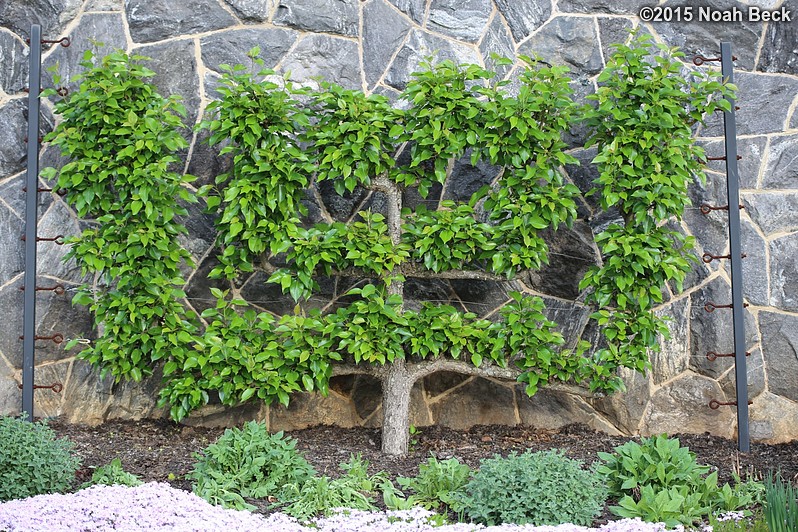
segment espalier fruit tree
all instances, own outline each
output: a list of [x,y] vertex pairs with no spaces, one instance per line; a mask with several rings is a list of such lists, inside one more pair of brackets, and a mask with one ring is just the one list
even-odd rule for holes
[[[211,289],[217,303],[197,317],[182,306],[184,280],[179,265],[191,260],[176,238],[186,231],[174,218],[186,212],[173,199],[197,200],[184,185],[192,179],[170,170],[185,143],[178,133],[180,105],[157,94],[146,80],[154,74],[140,64],[141,58],[115,51],[95,66],[87,55],[80,91],[55,105],[61,120],[49,138],[72,160],[60,170],[50,170],[78,215],[96,220],[72,242],[70,256],[101,283],[81,288],[74,301],[90,306],[99,328],[97,340],[79,355],[117,378],[140,379],[162,369],[161,401],[178,421],[216,396],[226,406],[256,400],[287,405],[293,392],[326,391],[333,375],[368,374],[381,381],[383,393],[383,451],[392,455],[408,452],[410,391],[417,380],[440,370],[524,382],[529,396],[545,385],[587,384],[591,391],[613,391],[623,386],[615,370],[620,366],[644,370],[662,323],[646,324],[652,304],[660,301],[652,287],[683,278],[690,241],[660,230],[662,220],[680,215],[696,153],[684,122],[710,111],[723,84],[708,78],[688,83],[680,74],[672,51],[658,57],[640,37],[630,47],[621,47],[601,78],[596,107],[589,111],[573,103],[566,69],[523,58],[512,89],[484,67],[443,61],[414,74],[394,107],[386,98],[322,82],[318,90],[296,87],[260,65],[229,67],[200,127],[209,131],[209,143],[232,158],[232,168],[198,191],[216,217],[218,264],[210,276],[230,281],[230,290]],[[561,136],[586,113],[598,151],[603,206],[619,206],[625,226],[610,227],[600,241],[607,260],[584,278],[610,347],[589,355],[584,341],[568,347],[538,297],[514,293],[492,320],[428,301],[411,310],[404,305],[404,284],[409,278],[505,281],[547,262],[548,248],[540,231],[570,225],[576,217],[576,188],[564,177],[563,165],[576,164]],[[498,177],[464,202],[440,201],[432,208],[402,204],[409,188],[426,198],[432,188],[451,180],[456,161],[465,157],[499,167]],[[318,189],[326,180],[338,195],[360,188],[381,193],[387,201],[380,211],[363,210],[349,222],[337,221],[321,209],[322,222],[309,223],[305,201],[309,195],[322,207]],[[258,269],[297,302],[294,311],[279,316],[252,308],[236,291],[234,279]],[[355,278],[348,305],[322,310],[307,304],[323,277]],[[623,54],[637,59],[637,69],[622,74],[618,65]]]

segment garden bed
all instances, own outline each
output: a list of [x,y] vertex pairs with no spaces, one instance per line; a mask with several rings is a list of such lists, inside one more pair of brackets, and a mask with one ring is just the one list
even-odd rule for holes
[[[359,453],[370,462],[370,472],[385,471],[392,477],[417,475],[419,463],[425,462],[432,452],[439,459],[454,457],[475,468],[481,459],[488,458],[498,453],[505,455],[511,451],[561,449],[570,457],[591,463],[597,459],[596,452],[609,452],[629,439],[597,432],[581,425],[570,425],[558,431],[544,430],[526,426],[478,426],[466,431],[437,427],[422,428],[414,435],[410,453],[405,457],[398,458],[385,456],[380,451],[380,430],[361,428],[317,427],[291,432],[306,457],[319,473],[334,477],[340,474],[339,464],[348,460],[350,455]],[[177,488],[191,490],[190,482],[184,478],[191,470],[195,461],[194,455],[222,434],[223,429],[187,427],[164,420],[115,421],[94,427],[67,424],[56,421],[49,423],[59,435],[68,437],[75,445],[75,451],[83,460],[78,475],[81,482],[89,479],[94,468],[107,464],[116,457],[120,459],[126,471],[136,474],[143,481],[167,482]],[[771,470],[781,470],[784,479],[798,480],[798,442],[776,445],[752,443],[750,453],[738,453],[736,441],[705,435],[678,435],[682,444],[697,454],[697,462],[717,467],[720,483],[731,482],[733,473],[761,476]],[[603,520],[610,516],[606,511]]]

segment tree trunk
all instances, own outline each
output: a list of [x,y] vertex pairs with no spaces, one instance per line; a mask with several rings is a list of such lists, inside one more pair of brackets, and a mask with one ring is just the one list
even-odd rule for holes
[[386,367],[386,373],[382,380],[383,402],[382,452],[391,456],[399,456],[407,454],[408,450],[410,425],[409,420],[410,395],[414,382],[407,369],[405,359],[397,359]]

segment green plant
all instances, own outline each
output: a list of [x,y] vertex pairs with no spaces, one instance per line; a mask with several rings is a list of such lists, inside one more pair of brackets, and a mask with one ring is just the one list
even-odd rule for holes
[[606,499],[606,491],[601,476],[582,468],[582,462],[568,458],[559,450],[532,453],[528,451],[520,455],[513,452],[506,458],[499,456],[482,461],[479,469],[457,498],[465,516],[477,522],[490,526],[505,523],[530,524],[539,526],[566,523],[589,525],[600,512]]
[[[187,231],[177,220],[188,213],[184,204],[197,201],[186,186],[193,177],[172,170],[179,159],[176,153],[189,146],[179,131],[184,110],[176,97],[163,98],[148,80],[156,74],[142,65],[144,57],[117,51],[107,55],[95,66],[91,51],[84,55],[81,65],[87,70],[80,75],[80,89],[54,105],[61,119],[55,129],[44,138],[58,147],[71,160],[59,169],[49,168],[41,172],[44,177],[57,179],[57,186],[66,191],[65,199],[79,217],[93,220],[79,236],[68,239],[70,247],[66,257],[75,259],[85,277],[95,277],[95,284],[82,284],[72,303],[90,306],[99,329],[98,337],[78,355],[119,380],[125,378],[137,381],[152,374],[158,363],[187,359],[186,353],[192,351],[197,329],[194,316],[188,313],[181,302],[185,281],[180,267],[192,264],[191,255],[178,243],[178,237]],[[199,399],[204,390],[194,389],[191,393]],[[76,339],[65,347],[75,347]]]
[[610,506],[611,511],[618,516],[626,518],[633,518],[637,517],[649,522],[661,522],[670,528],[679,525],[692,525],[709,513],[709,507],[704,505],[701,493],[690,491],[687,486],[656,489],[650,485],[643,485],[640,490],[639,500],[627,495],[622,498],[617,506]]
[[285,499],[289,503],[282,510],[300,520],[308,520],[321,514],[327,515],[336,508],[343,508],[365,510],[375,510],[375,497],[381,492],[390,496],[398,493],[385,472],[379,472],[373,475],[368,475],[367,470],[369,463],[359,455],[352,455],[347,463],[339,464],[345,474],[335,479],[325,476],[314,476],[301,483],[293,483],[286,486]]
[[790,483],[783,480],[779,472],[774,475],[771,470],[765,480],[765,499],[764,514],[770,532],[793,532],[798,530],[798,491]]
[[243,499],[273,497],[279,501],[285,497],[286,485],[300,485],[314,475],[315,471],[296,448],[296,441],[280,432],[270,435],[264,423],[249,421],[241,428],[228,429],[216,441],[205,448],[201,454],[196,455],[197,461],[187,478],[193,480],[192,486],[195,493],[212,503],[240,509],[255,509]]
[[643,437],[640,442],[630,441],[615,448],[613,453],[597,453],[601,461],[595,470],[605,477],[610,496],[620,498],[619,505],[610,509],[620,517],[640,517],[645,520],[676,520],[683,524],[689,524],[713,511],[733,511],[750,507],[757,503],[758,486],[754,480],[743,483],[737,478],[734,487],[726,484],[719,488],[717,472],[710,472],[710,467],[698,464],[693,453],[686,447],[682,447],[677,438],[670,438],[663,434],[650,438]]
[[722,513],[718,515],[711,514],[708,520],[709,524],[712,528],[712,532],[768,532],[768,526],[765,518],[761,510],[758,510],[750,516],[746,516],[739,512]]
[[457,513],[460,509],[456,494],[461,491],[468,482],[471,475],[471,469],[456,458],[439,461],[433,456],[429,456],[427,462],[419,465],[419,474],[414,477],[397,477],[397,483],[404,489],[409,489],[413,493],[407,498],[408,504],[420,506],[430,510],[449,509]]
[[81,488],[85,488],[90,486],[99,484],[106,485],[114,485],[137,486],[142,484],[141,480],[135,475],[124,470],[120,458],[115,458],[110,463],[96,468],[90,480],[82,485]]
[[686,447],[682,447],[678,439],[663,434],[652,437],[643,437],[640,442],[630,441],[615,448],[613,453],[598,452],[598,456],[602,462],[595,470],[604,476],[611,496],[637,495],[644,486],[650,486],[658,491],[662,488],[689,486],[698,486],[704,482],[704,477],[711,469],[707,466],[700,465],[696,462],[695,455]]
[[642,371],[649,365],[648,353],[659,349],[658,338],[669,334],[665,321],[654,313],[653,307],[663,301],[663,290],[669,285],[680,291],[692,257],[693,239],[665,225],[668,220],[680,220],[689,200],[686,187],[696,178],[703,180],[704,151],[693,142],[693,124],[702,123],[715,109],[728,109],[735,86],[722,82],[718,74],[708,71],[694,71],[687,78],[683,73],[682,53],[676,49],[652,44],[650,35],[638,30],[629,45],[617,45],[605,69],[598,78],[599,88],[590,98],[597,104],[586,111],[586,121],[591,132],[586,147],[596,146],[597,154],[593,160],[599,171],[596,190],[601,191],[600,202],[604,209],[618,208],[623,223],[613,223],[595,237],[605,261],[586,272],[579,289],[590,289],[587,300],[600,307],[593,317],[601,326],[608,345],[594,354],[595,374],[602,378],[591,380],[591,388],[621,388],[623,384],[613,370],[620,366]]
[[28,422],[21,417],[17,418],[1,416],[0,421],[0,474],[0,501],[24,498],[40,494],[64,492],[70,488],[80,461],[77,457],[72,455],[73,445],[68,439],[56,438],[56,434],[44,421]]

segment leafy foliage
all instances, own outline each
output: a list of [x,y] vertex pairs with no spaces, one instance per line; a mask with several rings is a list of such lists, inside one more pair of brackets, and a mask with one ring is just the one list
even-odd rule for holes
[[67,190],[65,198],[81,217],[94,220],[79,236],[69,239],[70,249],[66,258],[74,258],[84,275],[97,278],[96,292],[89,284],[83,284],[72,302],[89,306],[97,323],[104,324],[97,339],[79,355],[117,378],[138,380],[152,374],[154,367],[161,362],[183,358],[192,348],[196,326],[182,304],[184,279],[179,266],[192,263],[189,253],[180,246],[177,237],[187,231],[177,220],[187,213],[184,203],[197,201],[185,186],[192,178],[172,171],[172,165],[179,161],[176,152],[188,146],[179,131],[184,110],[175,97],[162,98],[147,81],[154,73],[139,63],[146,58],[117,51],[106,55],[95,68],[91,51],[85,54],[82,66],[87,69],[80,77],[80,90],[54,105],[62,120],[45,140],[53,142],[71,160],[59,170],[47,169],[42,175],[58,178],[58,187]]
[[25,498],[41,494],[66,492],[71,486],[80,462],[78,458],[72,455],[73,445],[68,439],[56,438],[55,432],[43,421],[29,422],[21,418],[0,416],[0,479],[0,501]]
[[696,462],[695,455],[686,447],[682,447],[678,439],[661,435],[650,438],[642,438],[640,443],[630,441],[615,448],[613,453],[597,453],[602,462],[595,470],[604,477],[611,496],[620,498],[618,506],[611,507],[612,512],[621,517],[638,517],[651,522],[664,522],[670,526],[678,524],[690,525],[714,511],[732,511],[751,506],[755,501],[755,484],[738,482],[733,488],[728,483],[719,488],[717,472],[710,472],[709,466],[700,465]]
[[765,498],[764,515],[770,532],[785,532],[798,530],[798,492],[789,481],[785,482],[778,473],[774,476],[771,471],[765,481]]
[[600,475],[582,468],[582,462],[568,458],[559,450],[532,453],[528,451],[520,455],[513,452],[506,458],[498,456],[482,461],[479,469],[464,489],[464,494],[459,497],[459,501],[466,516],[475,521],[490,526],[506,523],[531,524],[538,526],[570,523],[589,526],[603,507],[607,494]]
[[228,429],[216,441],[205,448],[187,477],[194,481],[192,486],[195,493],[211,503],[239,509],[255,509],[245,501],[244,497],[259,498],[273,497],[282,501],[287,492],[285,486],[301,484],[313,476],[315,471],[296,448],[296,441],[280,432],[270,435],[264,423],[252,421],[244,424],[243,428]]
[[430,456],[426,463],[419,464],[419,474],[414,477],[398,477],[397,482],[402,488],[412,490],[412,494],[406,500],[411,505],[420,506],[429,510],[451,510],[457,513],[460,509],[457,494],[462,491],[468,482],[472,473],[470,467],[453,457],[442,461],[437,460],[434,456]]
[[641,487],[639,501],[627,495],[621,499],[618,506],[610,506],[611,511],[620,517],[633,518],[638,517],[645,521],[652,522],[661,522],[670,527],[675,527],[679,525],[691,525],[701,520],[702,516],[709,514],[709,507],[705,506],[700,492],[690,492],[687,486],[667,488],[657,490],[649,484]]
[[142,484],[141,480],[134,474],[125,471],[119,458],[114,458],[112,461],[105,465],[96,468],[90,480],[82,485],[81,488],[85,488],[91,486],[100,484],[105,485],[111,485],[138,486]]
[[362,459],[360,455],[352,455],[347,463],[339,464],[345,474],[334,479],[325,476],[314,476],[300,484],[291,484],[286,487],[286,499],[290,503],[282,509],[288,514],[304,521],[320,515],[330,515],[334,509],[343,508],[361,510],[377,510],[373,500],[381,492],[389,494],[398,493],[385,472],[380,472],[369,476],[367,470],[369,464],[368,460]]
[[663,224],[668,220],[679,220],[689,202],[687,187],[696,177],[703,180],[703,149],[694,145],[691,128],[717,109],[728,109],[730,104],[724,97],[731,97],[736,87],[721,82],[717,73],[696,71],[686,77],[683,73],[682,53],[675,49],[652,44],[650,35],[638,32],[629,45],[617,45],[605,69],[598,78],[600,88],[590,97],[597,104],[586,112],[586,120],[591,133],[586,146],[596,146],[598,152],[593,161],[599,169],[597,188],[603,209],[618,208],[624,223],[611,225],[595,238],[604,258],[604,265],[591,268],[580,284],[580,289],[592,288],[588,298],[602,309],[593,316],[603,328],[608,347],[595,353],[594,364],[608,370],[603,379],[590,383],[593,388],[619,388],[623,385],[613,370],[620,366],[642,371],[648,367],[648,353],[659,349],[658,336],[669,334],[665,322],[653,312],[652,307],[663,300],[663,292],[669,284],[679,291],[690,266],[693,239]]
[[704,476],[710,471],[710,467],[697,464],[694,454],[686,447],[682,447],[677,438],[669,438],[665,434],[649,438],[643,437],[640,443],[630,441],[615,448],[613,453],[597,453],[602,462],[596,471],[605,476],[610,496],[620,496],[636,493],[644,486],[649,485],[656,489],[680,486],[692,486],[700,484]]

